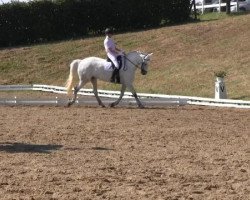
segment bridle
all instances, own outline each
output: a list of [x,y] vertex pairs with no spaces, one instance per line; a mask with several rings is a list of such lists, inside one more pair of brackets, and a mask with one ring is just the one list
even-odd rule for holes
[[145,69],[145,67],[147,63],[146,64],[146,59],[144,58],[146,58],[148,54],[146,55],[142,58],[141,56],[142,61],[141,62],[141,66],[140,67],[132,61],[125,55],[124,56],[125,59],[127,60],[137,68],[140,69],[142,74],[146,74],[147,72]]

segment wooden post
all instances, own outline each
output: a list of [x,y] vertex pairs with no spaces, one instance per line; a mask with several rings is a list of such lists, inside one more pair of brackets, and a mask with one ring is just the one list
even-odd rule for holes
[[194,15],[196,21],[197,19],[197,14],[196,5],[196,1],[194,0],[192,0],[191,7],[190,11],[192,11],[192,6],[194,9]]
[[221,0],[219,0],[219,14],[221,11]]
[[236,12],[239,12],[239,0],[237,0],[236,8]]
[[231,0],[226,0],[226,14],[230,14],[231,12]]
[[224,79],[219,77],[216,78],[215,87],[215,99],[227,99],[227,94],[226,87],[224,81]]
[[204,8],[205,0],[202,0],[202,14],[204,14]]

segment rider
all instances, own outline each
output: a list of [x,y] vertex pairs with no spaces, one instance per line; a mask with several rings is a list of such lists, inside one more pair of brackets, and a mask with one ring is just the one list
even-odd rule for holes
[[[113,39],[112,38],[112,30],[108,28],[105,31],[106,38],[105,38],[104,42],[104,46],[108,57],[111,61],[113,63],[114,69],[112,76],[110,81],[120,83],[119,72],[119,63],[121,67],[121,65],[123,52],[121,49],[117,48],[115,43]],[[115,81],[116,80],[118,81]]]

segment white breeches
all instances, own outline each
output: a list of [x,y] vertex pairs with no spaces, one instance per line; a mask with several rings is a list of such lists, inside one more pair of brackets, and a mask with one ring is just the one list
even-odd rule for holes
[[110,60],[114,63],[115,67],[115,68],[119,69],[119,64],[117,60],[116,56],[115,56],[109,54],[108,56]]

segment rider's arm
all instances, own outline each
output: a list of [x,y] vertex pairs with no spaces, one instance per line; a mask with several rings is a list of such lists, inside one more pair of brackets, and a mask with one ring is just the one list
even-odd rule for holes
[[117,53],[121,53],[124,54],[125,52],[125,51],[116,47],[116,51]]
[[120,51],[116,48],[114,49],[112,48],[108,48],[108,51],[115,54],[119,52]]
[[115,48],[117,52],[121,52],[122,50],[116,47],[117,48]]

